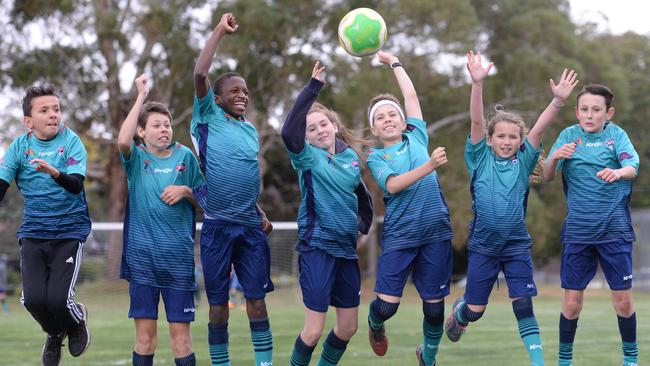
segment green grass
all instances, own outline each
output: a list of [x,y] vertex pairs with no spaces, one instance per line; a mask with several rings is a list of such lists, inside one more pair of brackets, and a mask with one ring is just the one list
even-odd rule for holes
[[[486,314],[480,321],[472,325],[459,343],[453,344],[444,336],[438,356],[439,365],[525,365],[529,361],[518,334],[516,321],[512,312],[505,287],[493,292]],[[77,290],[77,299],[88,305],[93,343],[85,355],[75,359],[65,352],[61,365],[130,365],[134,336],[133,320],[127,319],[128,297],[126,286],[113,284],[109,286],[85,285]],[[368,346],[366,321],[368,304],[373,295],[371,290],[365,290],[360,312],[359,332],[351,341],[340,365],[354,366],[373,365],[416,365],[414,350],[421,341],[421,304],[410,285],[398,313],[386,323],[391,346],[386,356],[376,357]],[[588,290],[579,325],[574,352],[575,365],[621,365],[620,341],[615,314],[607,291]],[[11,315],[0,314],[0,364],[16,366],[40,365],[40,355],[45,336],[15,296],[10,299]],[[283,289],[269,295],[268,302],[274,341],[274,362],[276,366],[287,365],[293,343],[303,324],[303,312],[299,290]],[[547,366],[556,364],[558,321],[561,304],[561,290],[554,288],[544,288],[535,300],[535,311],[541,328]],[[244,311],[233,308],[229,324],[231,362],[235,365],[253,365],[251,342],[247,319]],[[640,354],[639,364],[650,364],[650,357],[647,350],[650,343],[650,295],[636,292],[635,296]],[[193,342],[199,365],[210,365],[207,349],[207,305],[204,298],[197,310],[197,320],[192,327]],[[166,322],[160,320],[158,330],[159,338],[155,361],[155,365],[173,365]],[[454,293],[447,300],[447,312],[456,295],[460,293],[460,289],[454,288]],[[312,365],[316,364],[321,348],[319,344],[312,359]],[[333,326],[334,316],[331,311],[326,332]]]

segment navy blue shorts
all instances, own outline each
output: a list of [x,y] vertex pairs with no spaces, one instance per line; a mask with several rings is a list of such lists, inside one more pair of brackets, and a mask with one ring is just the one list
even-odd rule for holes
[[360,271],[357,259],[336,258],[316,247],[311,250],[300,253],[299,263],[300,273],[300,284],[303,296],[303,302],[308,309],[318,312],[327,312],[329,305],[338,308],[354,308],[360,305]]
[[490,294],[500,271],[504,272],[510,298],[529,297],[533,297],[537,295],[537,290],[533,278],[533,266],[531,254],[525,254],[509,256],[489,256],[473,251],[469,251],[467,278],[466,288],[464,296],[466,303],[474,305],[487,305]]
[[229,298],[229,290],[231,267],[233,265],[246,299],[263,299],[267,292],[273,291],[274,287],[270,277],[270,252],[266,236],[261,227],[254,227],[236,224],[219,220],[209,219],[204,221],[201,233],[201,258],[206,292],[209,304],[214,305],[226,304]]
[[606,279],[611,290],[626,290],[632,287],[633,268],[632,259],[632,254],[633,244],[629,242],[621,242],[614,243],[591,245],[565,244],[563,248],[561,266],[561,278],[562,288],[572,290],[584,290],[593,278],[599,262]]
[[193,290],[178,290],[167,288],[163,288],[129,282],[130,306],[128,317],[133,318],[149,319],[158,320],[158,307],[161,293],[163,299],[167,320],[169,323],[188,323],[194,321],[195,317],[195,311]]
[[450,293],[450,282],[453,263],[452,257],[451,240],[446,240],[417,247],[401,249],[383,253],[379,256],[375,292],[392,296],[402,297],[404,287],[410,273],[412,272],[413,281],[420,296],[424,300],[442,299]]

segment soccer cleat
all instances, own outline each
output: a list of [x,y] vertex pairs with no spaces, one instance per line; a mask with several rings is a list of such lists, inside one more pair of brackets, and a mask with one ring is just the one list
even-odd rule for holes
[[66,335],[63,331],[60,335],[52,335],[48,334],[46,341],[43,348],[42,355],[42,361],[44,366],[58,366],[60,362],[61,358],[61,349],[63,345],[63,340]]
[[74,328],[68,329],[68,346],[70,354],[74,357],[78,357],[85,352],[90,344],[91,338],[89,330],[87,325],[87,321],[88,313],[86,308],[82,303],[78,303],[79,308],[81,309],[82,315],[82,319],[78,325]]
[[374,353],[379,356],[383,356],[386,354],[388,346],[388,339],[386,335],[385,327],[383,323],[379,329],[374,329],[369,323],[369,339],[370,345]]
[[[426,366],[426,365],[422,357],[423,349],[424,351],[424,346],[421,344],[417,346],[416,351],[416,357],[420,366]],[[436,366],[436,362],[434,360],[434,363],[430,366]]]
[[466,326],[463,326],[457,319],[456,315],[461,306],[465,303],[463,297],[457,298],[452,307],[452,310],[445,323],[445,332],[450,340],[453,342],[457,342],[466,331]]

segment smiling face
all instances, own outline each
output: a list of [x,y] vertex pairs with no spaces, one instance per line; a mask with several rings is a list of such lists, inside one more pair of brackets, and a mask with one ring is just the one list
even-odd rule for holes
[[144,129],[139,125],[137,129],[138,136],[143,139],[148,149],[158,151],[163,151],[169,146],[172,140],[173,134],[171,122],[168,116],[161,113],[153,112],[148,115]]
[[307,115],[306,135],[305,137],[309,144],[316,147],[326,150],[333,154],[335,151],[336,133],[338,133],[338,126],[334,123],[322,112],[313,112]]
[[220,86],[220,90],[218,95],[216,95],[216,103],[222,107],[225,112],[237,118],[238,118],[244,115],[249,99],[249,92],[244,79],[237,76],[233,76],[224,80]]
[[578,118],[580,127],[587,133],[599,133],[603,131],[605,123],[612,118],[615,112],[613,107],[607,109],[605,97],[599,95],[586,93],[579,97],[578,104],[576,111],[576,117]]
[[494,153],[501,158],[507,159],[515,155],[522,142],[522,134],[521,127],[516,123],[508,121],[500,121],[495,123],[493,133],[487,137],[487,141],[491,146]]
[[375,112],[373,118],[373,126],[371,129],[371,133],[379,139],[385,147],[400,142],[402,139],[402,134],[406,128],[406,123],[402,118],[399,111],[392,105],[385,105],[378,108]]
[[45,140],[49,140],[56,136],[59,130],[61,119],[61,114],[58,97],[51,95],[34,97],[31,101],[31,116],[27,116],[23,117],[23,122],[26,127],[32,131],[38,139]]

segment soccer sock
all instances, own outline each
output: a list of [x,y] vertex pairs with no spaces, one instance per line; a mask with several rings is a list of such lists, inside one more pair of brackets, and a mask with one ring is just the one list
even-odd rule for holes
[[209,333],[209,348],[212,366],[231,366],[228,351],[228,330],[227,332],[228,323],[222,324],[208,323]]
[[512,303],[513,311],[518,322],[520,336],[528,352],[531,363],[532,366],[544,366],[543,348],[538,323],[534,315],[532,299],[529,297],[525,297],[517,300]]
[[374,329],[379,329],[383,324],[387,320],[391,317],[396,313],[400,303],[393,303],[387,302],[377,297],[370,305],[370,309],[368,317],[368,321],[370,326]]
[[316,346],[309,346],[304,343],[299,334],[295,342],[292,352],[290,360],[290,366],[308,366],[311,359],[312,354]]
[[134,350],[132,357],[132,362],[133,366],[152,366],[153,362],[154,354],[148,355],[141,355],[137,353]]
[[8,302],[5,300],[7,299],[3,299],[2,302],[2,306],[4,313],[8,314],[9,312]]
[[255,357],[255,366],[268,366],[272,365],[272,353],[273,348],[272,335],[268,318],[250,320],[251,335]]
[[424,340],[423,345],[422,358],[426,365],[431,365],[435,364],[435,357],[436,357],[443,332],[444,314],[444,300],[436,303],[431,303],[423,302],[423,315],[424,313],[423,328]]
[[191,354],[182,358],[175,358],[175,365],[178,366],[196,366],[196,360],[195,355],[196,354],[192,353]]
[[634,313],[628,318],[624,318],[620,316],[617,316],[618,320],[618,325],[622,341],[622,348],[624,359],[623,366],[633,365],[637,365],[638,361],[638,348],[636,340],[636,313]]
[[323,346],[323,350],[320,358],[316,366],[333,366],[337,365],[346,349],[348,342],[339,338],[334,332],[334,330],[331,330]]
[[558,366],[572,366],[572,355],[573,345],[576,333],[578,318],[572,320],[568,319],[561,313],[560,317],[559,328],[559,343]]
[[470,322],[474,322],[480,319],[484,315],[484,311],[479,312],[475,312],[470,309],[466,302],[464,303],[460,309],[456,312],[455,316],[459,323],[463,326],[467,326]]

